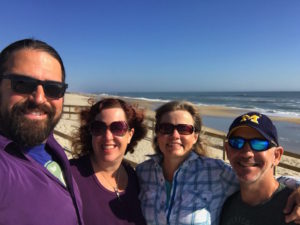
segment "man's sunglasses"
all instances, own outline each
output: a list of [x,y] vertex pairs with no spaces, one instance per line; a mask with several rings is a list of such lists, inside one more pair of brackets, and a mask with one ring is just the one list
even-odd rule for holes
[[246,143],[250,143],[249,144],[252,150],[257,151],[264,151],[272,147],[277,146],[277,144],[269,141],[265,139],[254,138],[252,139],[247,139],[240,137],[231,137],[227,140],[229,144],[233,149],[240,150],[244,147]]
[[176,129],[180,135],[188,135],[192,134],[195,130],[196,129],[192,126],[194,125],[184,124],[179,124],[175,125],[170,123],[162,123],[157,126],[156,131],[162,134],[173,134],[174,130]]
[[0,78],[3,79],[7,79],[11,80],[11,87],[14,92],[21,94],[30,94],[35,91],[36,91],[38,85],[42,85],[45,95],[50,98],[55,98],[55,99],[63,97],[66,89],[69,86],[65,83],[60,82],[45,80],[47,81],[43,81],[26,76],[22,75],[12,74],[7,74],[9,75],[4,75]]
[[98,136],[105,135],[108,128],[112,134],[116,136],[124,136],[129,129],[129,128],[128,124],[124,121],[117,121],[113,122],[109,125],[106,125],[104,122],[100,121],[93,121],[90,125],[90,131],[93,136]]

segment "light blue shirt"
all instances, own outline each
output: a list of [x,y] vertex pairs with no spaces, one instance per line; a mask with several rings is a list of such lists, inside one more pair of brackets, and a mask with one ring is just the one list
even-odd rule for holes
[[239,189],[239,185],[236,176],[229,165],[225,163],[221,160],[201,157],[192,151],[187,159],[176,171],[173,178],[172,186],[169,204],[166,204],[167,198],[165,183],[165,179],[163,175],[162,167],[160,166],[161,156],[157,155],[151,156],[151,159],[146,161],[139,165],[136,169],[139,178],[141,190],[139,195],[141,202],[142,210],[148,224],[163,225],[169,224],[173,225],[178,224],[191,224],[208,225],[212,224],[217,225],[219,222],[219,218],[223,204],[227,197]]
[[[187,224],[196,225],[218,225],[222,207],[226,199],[233,193],[239,189],[239,185],[237,177],[231,167],[222,160],[202,157],[193,152],[191,152],[187,159],[183,163],[176,171],[173,178],[169,203],[167,204],[167,192],[161,164],[162,155],[154,155],[148,160],[138,165],[136,169],[140,184],[141,190],[139,196],[143,213],[148,225],[183,225]],[[279,177],[278,181],[283,183],[287,186],[294,189],[300,185],[300,180],[293,177]]]

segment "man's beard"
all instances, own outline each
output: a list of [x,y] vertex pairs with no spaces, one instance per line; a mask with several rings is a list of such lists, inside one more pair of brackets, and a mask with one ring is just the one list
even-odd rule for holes
[[[45,141],[53,130],[59,120],[61,115],[55,118],[56,109],[52,107],[52,108],[46,105],[37,105],[31,101],[27,100],[24,102],[15,104],[12,108],[10,112],[6,111],[0,117],[1,129],[5,136],[12,140],[21,146],[28,147],[39,145]],[[47,114],[47,118],[42,120],[33,120],[29,119],[24,116],[26,112],[29,112],[33,110]]]

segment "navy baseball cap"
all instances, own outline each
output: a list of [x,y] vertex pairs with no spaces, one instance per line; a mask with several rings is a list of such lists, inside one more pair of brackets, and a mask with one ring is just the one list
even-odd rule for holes
[[263,114],[256,112],[249,112],[247,113],[242,115],[236,118],[232,123],[229,128],[228,135],[227,133],[227,138],[229,138],[234,131],[241,127],[251,127],[258,131],[261,135],[269,141],[271,142],[275,142],[277,146],[279,146],[278,141],[277,129],[276,128],[273,123],[269,117]]

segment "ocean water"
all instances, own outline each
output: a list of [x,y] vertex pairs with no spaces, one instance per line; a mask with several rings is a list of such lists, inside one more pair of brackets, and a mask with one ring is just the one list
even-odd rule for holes
[[172,100],[185,100],[190,101],[196,104],[205,105],[218,105],[249,110],[254,110],[263,113],[276,116],[296,117],[300,117],[300,91],[298,92],[131,92],[109,93],[113,95],[124,96],[160,102],[164,102]]
[[[223,106],[250,111],[257,111],[270,116],[293,117],[300,118],[300,92],[116,92],[112,93],[106,93],[104,94],[119,96],[151,101],[157,104],[153,104],[156,107],[171,100],[185,100],[190,101],[197,105],[216,105]],[[280,144],[287,150],[300,154],[300,124],[296,124],[288,122],[280,122],[274,121],[278,131],[279,139]],[[228,128],[232,122],[232,118],[215,117],[203,116],[203,125],[227,132]]]
[[[287,122],[277,121],[273,121],[275,126],[276,126],[278,132],[279,142],[280,145],[283,146],[286,151],[293,152],[299,154],[300,154],[300,124],[298,124]],[[234,119],[219,117],[203,116],[203,124],[206,126],[216,129],[220,130],[226,133],[228,132],[228,129],[233,120]]]

